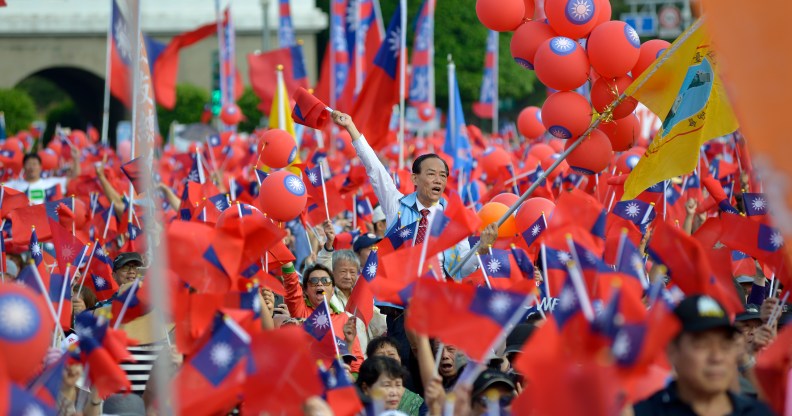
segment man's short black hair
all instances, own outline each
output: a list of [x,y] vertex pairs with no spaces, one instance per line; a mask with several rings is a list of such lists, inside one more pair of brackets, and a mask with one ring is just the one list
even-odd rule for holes
[[23,158],[23,165],[30,159],[34,159],[38,160],[41,165],[42,161],[40,157],[37,153],[33,152],[30,153],[27,153]]
[[432,158],[436,158],[442,161],[445,167],[447,176],[449,173],[449,169],[448,165],[445,160],[438,155],[434,153],[428,153],[422,155],[415,159],[412,165],[412,174],[421,174],[421,165],[423,161]]

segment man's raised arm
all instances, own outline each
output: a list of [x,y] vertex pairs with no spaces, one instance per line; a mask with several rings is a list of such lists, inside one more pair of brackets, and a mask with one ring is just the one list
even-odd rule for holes
[[396,186],[388,171],[378,158],[374,151],[367,142],[364,136],[359,132],[350,116],[335,110],[332,114],[333,121],[339,126],[346,129],[349,133],[354,147],[358,156],[362,162],[370,179],[373,188],[386,216],[386,221],[389,226],[395,222],[398,216],[399,206],[399,200],[403,195]]

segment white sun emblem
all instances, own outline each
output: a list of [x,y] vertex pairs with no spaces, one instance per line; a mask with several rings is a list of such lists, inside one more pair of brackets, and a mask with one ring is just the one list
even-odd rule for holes
[[625,210],[627,215],[632,218],[637,217],[640,213],[640,208],[638,204],[634,202],[630,202],[627,206]]
[[212,363],[216,366],[220,368],[224,368],[228,366],[231,361],[233,356],[233,352],[230,346],[226,343],[221,342],[213,346],[210,354]]
[[372,277],[373,277],[376,275],[377,271],[377,263],[370,263],[366,268],[366,272],[367,276]]
[[[295,176],[290,176],[287,180],[287,185],[290,189],[292,191],[296,193],[302,193],[304,190],[304,184]],[[311,182],[314,183],[313,179]]]
[[315,172],[311,171],[308,175],[308,178],[311,183],[315,185],[318,181],[318,176]]
[[427,96],[428,92],[429,85],[429,81],[427,75],[421,72],[416,72],[416,73],[413,79],[412,88],[410,92],[411,97],[419,98],[423,98]]
[[572,310],[576,306],[577,300],[575,294],[570,289],[566,289],[561,291],[559,302],[559,307],[563,310],[567,311]]
[[328,317],[326,313],[321,313],[317,315],[316,315],[313,320],[313,324],[316,328],[323,329],[328,328],[329,326],[329,321]]
[[394,57],[398,57],[400,53],[401,45],[401,28],[397,26],[397,28],[389,33],[388,42],[388,49],[392,52]]
[[218,200],[217,202],[216,200],[215,206],[219,211],[223,211],[225,208],[225,206],[224,201],[220,200]]
[[774,231],[770,238],[770,242],[774,248],[778,248],[782,246],[784,242],[784,240],[780,232],[778,231]]
[[596,264],[598,259],[592,252],[587,251],[584,256],[587,262],[592,265]]
[[632,27],[628,25],[627,24],[626,33],[629,41],[634,45],[640,45],[640,39],[638,35],[636,30]]
[[535,237],[536,236],[540,234],[542,230],[540,225],[536,224],[538,225],[534,225],[531,229],[531,235]]
[[98,289],[102,289],[106,287],[106,281],[104,278],[100,277],[96,277],[94,280],[95,287]]
[[5,333],[13,335],[20,335],[28,331],[31,324],[30,318],[35,313],[27,303],[19,299],[11,298],[0,304],[0,325]]
[[576,22],[585,22],[592,16],[593,12],[593,3],[589,0],[575,0],[569,4],[568,13],[569,17]]
[[559,251],[557,254],[557,258],[559,262],[565,264],[571,260],[571,254],[564,251]]
[[512,302],[510,298],[507,294],[503,293],[497,293],[491,298],[488,306],[491,311],[495,314],[499,316],[503,316],[509,309]]
[[630,353],[631,347],[631,343],[628,335],[623,331],[619,331],[614,340],[611,348],[613,356],[617,358],[624,358]]
[[752,201],[752,208],[755,210],[760,211],[764,211],[766,208],[767,204],[765,199],[760,197],[761,198],[757,198]]
[[31,252],[33,256],[37,256],[41,255],[41,250],[39,244],[35,243],[33,244],[31,244]]
[[116,43],[117,50],[122,59],[126,61],[129,61],[131,57],[130,48],[130,44],[125,23],[120,19],[116,23],[114,27]]
[[487,270],[491,273],[495,273],[499,272],[502,266],[500,261],[497,259],[492,258],[488,263],[487,266]]
[[408,228],[406,228],[401,231],[400,231],[399,235],[402,239],[406,239],[410,237],[412,233],[410,229]]
[[252,305],[253,312],[260,313],[261,309],[261,305],[260,301],[259,296],[254,296],[253,298]]
[[26,407],[24,411],[23,416],[45,416],[46,414],[41,408],[41,407],[35,404],[31,403]]

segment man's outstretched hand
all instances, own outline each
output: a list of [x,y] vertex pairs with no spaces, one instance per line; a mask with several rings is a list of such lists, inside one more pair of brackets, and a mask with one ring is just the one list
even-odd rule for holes
[[361,136],[360,132],[357,129],[352,119],[349,115],[336,110],[332,114],[332,119],[337,125],[346,129],[349,133],[353,141],[357,139]]

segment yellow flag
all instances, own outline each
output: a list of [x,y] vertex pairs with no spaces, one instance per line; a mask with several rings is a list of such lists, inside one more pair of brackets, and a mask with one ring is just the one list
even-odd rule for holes
[[[275,94],[273,98],[271,109],[269,116],[269,128],[277,128],[288,132],[292,137],[296,139],[294,123],[291,117],[291,108],[281,66],[279,66],[277,72],[277,86]],[[300,176],[300,169],[291,166],[286,169]],[[292,164],[296,164],[300,163],[299,148]],[[263,171],[268,172],[268,167]]]
[[642,73],[624,93],[634,97],[663,119],[663,124],[644,155],[625,181],[623,200],[633,199],[644,190],[657,183],[693,171],[698,163],[700,146],[706,141],[733,132],[739,127],[728,101],[717,71],[716,57],[711,47],[709,38],[702,28],[701,22],[697,21],[684,33],[675,42],[657,62]]

